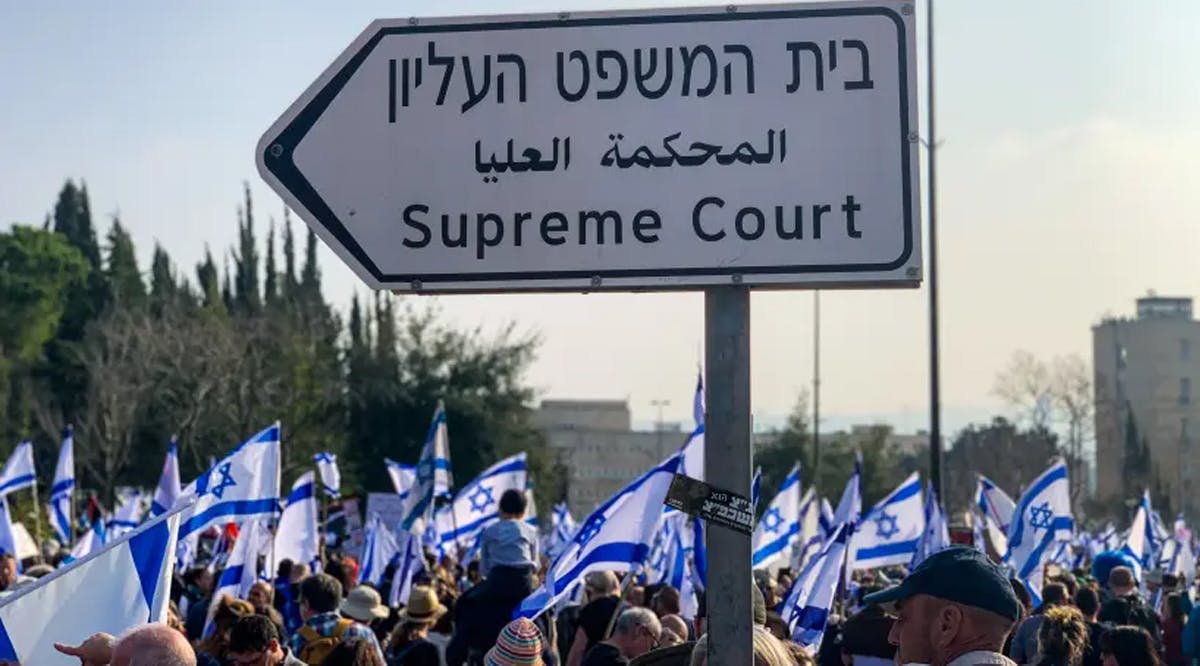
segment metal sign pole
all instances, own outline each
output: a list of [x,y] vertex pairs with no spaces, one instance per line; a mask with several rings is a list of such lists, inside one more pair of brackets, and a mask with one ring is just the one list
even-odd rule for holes
[[[750,295],[748,287],[733,285],[705,289],[705,356],[706,360],[705,477],[710,485],[749,497],[752,465],[750,411]],[[708,664],[749,664],[753,662],[752,640],[751,555],[751,536],[710,523],[706,532],[708,559],[706,600],[708,627]]]

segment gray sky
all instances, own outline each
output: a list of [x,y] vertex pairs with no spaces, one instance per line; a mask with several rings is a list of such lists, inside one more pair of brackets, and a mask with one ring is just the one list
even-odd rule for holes
[[[1130,313],[1133,299],[1152,287],[1162,293],[1200,295],[1200,88],[1195,85],[1200,4],[1191,0],[1096,0],[1081,2],[943,0],[937,6],[939,165],[943,339],[943,393],[949,430],[1004,409],[991,392],[993,378],[1017,348],[1043,356],[1090,352],[1090,325],[1102,315]],[[134,235],[145,268],[156,238],[190,274],[206,242],[218,252],[233,243],[242,180],[251,181],[260,220],[281,216],[281,203],[257,177],[252,150],[263,130],[373,18],[646,6],[643,2],[562,0],[366,2],[262,1],[76,3],[44,0],[0,7],[0,223],[41,223],[65,177],[86,178],[96,214],[118,212]],[[440,297],[446,318],[491,329],[510,319],[544,334],[544,347],[528,378],[548,397],[630,398],[638,421],[653,420],[652,398],[670,399],[667,418],[687,420],[702,336],[702,297],[698,294],[640,295]],[[833,426],[860,418],[886,418],[905,431],[927,427],[926,290],[823,293],[822,404]],[[753,404],[764,422],[785,414],[812,376],[811,293],[757,293],[753,300]],[[329,251],[322,255],[327,292],[343,306],[359,284]]]

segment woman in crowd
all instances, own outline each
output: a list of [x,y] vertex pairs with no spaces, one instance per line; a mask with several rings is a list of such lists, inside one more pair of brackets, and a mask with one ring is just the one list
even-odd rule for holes
[[428,639],[428,633],[431,627],[445,614],[447,609],[440,603],[433,589],[428,586],[414,586],[400,617],[399,624],[393,632],[385,649],[388,666],[440,666],[441,662],[440,652],[435,644]]
[[1058,606],[1046,609],[1039,627],[1037,639],[1040,658],[1038,666],[1079,666],[1086,648],[1088,639],[1088,628],[1079,609],[1068,606]]

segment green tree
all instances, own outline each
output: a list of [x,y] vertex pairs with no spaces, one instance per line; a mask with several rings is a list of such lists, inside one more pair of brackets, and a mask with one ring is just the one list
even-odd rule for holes
[[317,258],[317,241],[315,233],[310,227],[307,231],[305,253],[305,261],[301,273],[299,289],[303,295],[303,299],[310,301],[319,300],[321,291],[321,274]]
[[801,463],[801,484],[806,487],[811,483],[811,436],[806,395],[800,394],[782,429],[777,429],[756,448],[754,456],[754,465],[762,468],[761,489],[762,497],[759,503],[760,512],[764,509],[789,472],[796,463]]
[[[1045,426],[1032,426],[1027,429],[1021,429],[1003,417],[997,417],[988,425],[971,424],[958,433],[943,460],[944,476],[943,491],[946,495],[944,502],[948,511],[964,511],[970,506],[979,474],[986,476],[1015,498],[1037,475],[1041,474],[1055,457],[1061,455],[1056,435]],[[1079,479],[1071,479],[1071,483],[1080,483]]]
[[108,283],[111,302],[123,307],[140,308],[146,304],[146,292],[137,263],[136,254],[131,237],[121,224],[119,218],[114,216],[107,240],[109,249],[107,265],[104,274]]
[[296,269],[294,237],[289,211],[285,206],[283,216],[282,247],[284,259],[284,270],[282,278],[281,293],[283,299],[291,302],[295,302],[298,286]]
[[279,300],[278,277],[275,259],[275,228],[273,219],[268,232],[266,248],[264,284],[264,301],[269,308],[278,304]]
[[201,296],[201,301],[206,310],[212,312],[224,312],[224,302],[221,295],[219,272],[209,249],[206,245],[204,261],[197,265],[196,274]]
[[239,240],[237,253],[234,258],[236,271],[232,290],[232,296],[238,307],[247,312],[256,313],[262,307],[258,286],[258,257],[254,229],[253,206],[249,185],[244,183],[244,206],[239,212]]

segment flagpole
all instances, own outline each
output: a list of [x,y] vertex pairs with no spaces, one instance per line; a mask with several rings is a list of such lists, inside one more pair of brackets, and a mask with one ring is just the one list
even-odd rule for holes
[[32,485],[33,499],[33,510],[37,556],[39,562],[41,561],[42,545],[42,534],[39,504],[38,488],[36,478],[35,478]]

